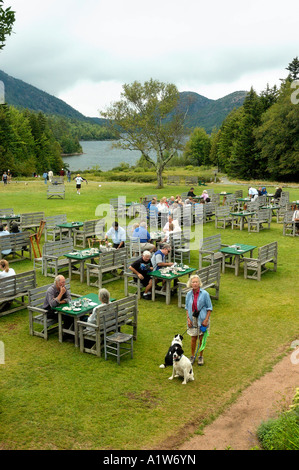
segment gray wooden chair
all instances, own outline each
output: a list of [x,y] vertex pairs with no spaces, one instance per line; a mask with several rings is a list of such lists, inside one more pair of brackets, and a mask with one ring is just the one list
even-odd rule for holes
[[105,360],[107,360],[109,355],[113,356],[117,358],[117,363],[120,364],[120,360],[122,356],[130,354],[133,359],[133,335],[119,331],[119,325],[118,310],[112,310],[103,315],[104,341],[104,348]]

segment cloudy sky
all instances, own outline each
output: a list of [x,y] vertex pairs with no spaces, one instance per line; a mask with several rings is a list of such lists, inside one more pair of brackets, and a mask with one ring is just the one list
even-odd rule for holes
[[13,35],[7,39],[5,48],[0,53],[0,69],[9,74],[62,99],[86,116],[99,116],[99,110],[103,110],[112,102],[119,99],[123,84],[137,80],[142,82],[151,78],[166,82],[175,83],[180,91],[193,91],[212,99],[217,99],[237,90],[249,90],[252,85],[258,93],[268,85],[280,84],[279,79],[288,76],[285,68],[299,53],[298,19],[299,15],[298,0],[216,0],[212,1],[190,0],[108,0],[4,0],[4,8],[10,6],[17,12]]

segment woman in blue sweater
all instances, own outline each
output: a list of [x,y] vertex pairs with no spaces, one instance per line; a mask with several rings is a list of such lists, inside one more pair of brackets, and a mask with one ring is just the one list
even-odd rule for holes
[[[210,316],[213,309],[209,293],[203,289],[201,289],[202,283],[198,275],[193,275],[188,279],[187,287],[191,287],[191,290],[187,293],[185,306],[186,310],[188,328],[187,332],[191,337],[191,356],[190,360],[192,364],[194,363],[197,338],[199,338],[199,346],[201,345],[203,337],[203,332],[202,329],[209,328],[210,324]],[[203,351],[200,351],[198,361],[198,365],[203,365]],[[201,330],[200,327],[203,327]]]

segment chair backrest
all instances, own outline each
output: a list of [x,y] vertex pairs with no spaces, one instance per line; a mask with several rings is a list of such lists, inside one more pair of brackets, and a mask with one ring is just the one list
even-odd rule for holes
[[284,223],[287,223],[288,224],[293,222],[293,217],[294,211],[287,211],[286,213],[285,211],[284,218]]
[[35,271],[31,270],[33,271],[29,271],[17,274],[13,276],[6,277],[0,278],[0,299],[21,293],[28,293],[30,289],[35,288],[36,286],[36,276]]
[[20,223],[22,227],[32,225],[39,225],[41,221],[45,219],[45,215],[44,212],[34,212],[32,213],[25,213],[20,215]]
[[46,242],[43,246],[43,255],[47,256],[55,256],[59,257],[70,252],[74,250],[73,240],[70,238],[65,238],[65,239],[57,241],[51,242]]
[[258,255],[259,260],[262,262],[264,262],[270,259],[276,259],[277,257],[278,246],[277,242],[272,242],[272,243],[265,245],[259,248]]
[[3,208],[5,209],[0,209],[0,216],[8,216],[14,213],[13,208],[5,208],[7,209]]
[[67,223],[67,215],[65,214],[58,214],[60,215],[48,216],[45,219],[46,224],[45,227],[48,231],[49,230],[56,228],[57,224]]
[[0,252],[8,250],[17,251],[19,251],[28,248],[30,249],[31,245],[30,244],[30,236],[29,232],[20,232],[2,236],[0,238]]
[[215,208],[215,216],[218,217],[229,216],[230,214],[230,207],[228,206],[220,206]]
[[220,275],[221,265],[220,263],[216,263],[203,268],[202,268],[194,273],[199,276],[203,284],[201,288],[206,289],[204,288],[212,283],[216,283],[219,284],[220,282]]
[[212,236],[204,238],[202,241],[202,245],[200,248],[200,252],[201,250],[208,251],[218,251],[221,247],[221,235],[219,234],[217,234]]
[[234,194],[235,194],[236,198],[243,198],[243,190],[236,190]]

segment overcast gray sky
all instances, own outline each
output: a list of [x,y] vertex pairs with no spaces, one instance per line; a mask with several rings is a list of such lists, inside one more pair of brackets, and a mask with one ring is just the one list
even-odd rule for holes
[[249,90],[252,85],[258,93],[268,85],[280,84],[279,79],[288,76],[285,68],[299,52],[298,18],[299,18],[298,0],[215,0],[210,2],[198,0],[152,0],[148,2],[135,0],[4,0],[4,8],[10,6],[17,12],[13,35],[7,39],[5,48],[0,53],[0,69],[9,74],[62,99],[79,111],[88,116],[99,116],[99,110],[103,110],[113,101],[119,99],[123,84],[137,80],[142,82],[151,78],[176,84],[180,91],[193,91],[212,99],[218,99],[236,90]]

